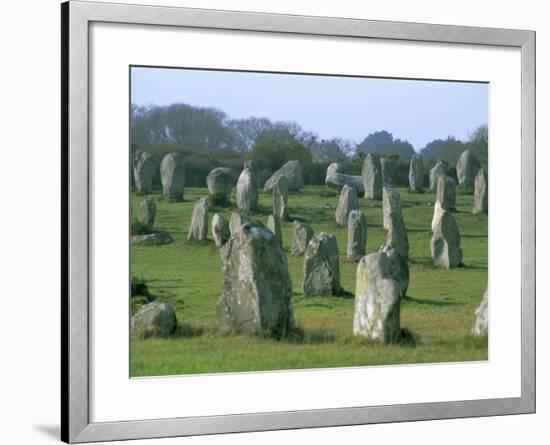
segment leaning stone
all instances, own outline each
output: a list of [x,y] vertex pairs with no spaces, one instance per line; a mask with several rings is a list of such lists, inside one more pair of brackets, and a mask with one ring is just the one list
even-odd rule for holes
[[180,153],[170,153],[165,156],[162,161],[160,167],[161,180],[163,188],[163,195],[169,199],[182,200],[183,198],[185,183],[185,171],[183,155]]
[[440,202],[441,206],[444,210],[453,211],[456,207],[456,184],[454,180],[450,176],[442,175],[438,177],[436,189],[436,200]]
[[255,211],[258,206],[258,189],[251,170],[245,168],[242,172],[238,180],[236,190],[236,196],[237,206],[240,211],[249,212]]
[[233,234],[229,240],[220,250],[224,283],[222,292],[217,305],[217,315],[218,325],[221,330],[235,330],[246,333],[282,337],[295,326],[291,304],[292,285],[286,256],[280,247],[278,241],[271,231],[260,225],[247,223],[237,232]]
[[304,258],[303,293],[306,296],[313,296],[317,295],[321,296],[336,295],[340,293],[341,289],[340,284],[339,255],[337,241],[335,236],[328,233],[322,232],[318,235],[313,237],[307,246]]
[[460,246],[460,236],[457,224],[451,213],[441,209],[441,215],[438,220],[433,233],[430,244],[431,255],[435,266],[445,268],[454,268],[458,267],[462,260],[462,250]]
[[230,168],[223,167],[219,167],[210,171],[207,177],[207,186],[211,194],[218,193],[230,197],[232,188],[234,185],[234,180],[235,172]]
[[411,192],[417,193],[421,193],[424,188],[424,169],[422,156],[418,154],[414,154],[411,158],[409,170],[409,187]]
[[291,249],[291,256],[302,256],[305,252],[308,245],[310,241],[313,236],[313,230],[308,224],[297,221],[294,221],[293,226],[293,239]]
[[131,319],[131,332],[133,337],[140,338],[146,338],[152,336],[166,337],[174,333],[177,326],[177,320],[176,315],[171,305],[165,303],[154,301],[143,306]]
[[280,176],[272,190],[272,194],[273,214],[278,217],[282,221],[286,221],[288,214],[287,202],[288,204],[288,181],[285,176]]
[[152,191],[153,183],[156,171],[157,164],[154,158],[150,153],[142,152],[134,166],[134,177],[135,183],[137,190],[143,193],[148,193]]
[[437,181],[439,177],[445,175],[446,165],[445,161],[440,161],[435,164],[435,165],[430,171],[429,175],[430,191],[435,191],[437,186]]
[[173,238],[167,233],[161,232],[156,232],[151,234],[131,236],[131,244],[134,245],[149,246],[169,244],[169,243],[173,242]]
[[215,244],[218,248],[225,244],[231,235],[228,221],[220,214],[216,213],[212,219],[212,234]]
[[301,168],[299,161],[295,160],[290,160],[285,165],[275,172],[272,175],[266,182],[264,186],[264,191],[270,192],[277,182],[280,176],[285,176],[288,181],[288,191],[297,191],[302,188],[303,184]]
[[488,333],[488,295],[488,288],[484,293],[481,302],[477,308],[475,312],[475,318],[473,326],[471,330],[471,334],[477,337],[486,336]]
[[153,229],[155,220],[156,212],[156,201],[152,198],[148,198],[140,203],[139,210],[137,218],[138,222],[145,226],[148,231],[150,231]]
[[280,219],[272,214],[268,216],[267,224],[267,228],[274,234],[279,242],[279,244],[282,248],[283,242],[281,223]]
[[358,195],[363,197],[364,193],[364,188],[361,176],[349,175],[341,172],[342,165],[338,163],[332,163],[328,166],[325,180],[325,184],[332,188],[341,189],[345,185],[355,188]]
[[460,185],[463,186],[466,191],[470,193],[474,191],[474,184],[475,178],[480,168],[480,163],[471,150],[467,149],[462,152],[457,163],[456,167],[457,177]]
[[198,200],[193,210],[191,222],[188,235],[188,241],[202,241],[206,240],[208,231],[208,203],[207,198],[203,197]]
[[232,212],[231,215],[229,225],[231,235],[232,235],[239,231],[244,224],[251,222],[250,218],[247,215],[236,212]]
[[355,307],[353,326],[354,335],[360,336],[386,344],[396,342],[400,335],[400,299],[402,295],[402,290],[399,284],[392,276],[390,269],[390,264],[386,254],[379,252],[364,256],[358,264],[356,278]]
[[402,292],[402,296],[405,296],[408,289],[410,273],[408,263],[396,250],[390,247],[386,246],[382,246],[379,251],[380,252],[385,253],[389,261],[390,268],[390,272],[392,276],[399,284],[401,288]]
[[349,214],[348,223],[347,254],[348,260],[358,260],[366,254],[367,231],[367,222],[365,216],[361,210],[356,209],[351,211]]
[[342,189],[339,200],[336,210],[335,215],[336,224],[341,227],[345,227],[347,225],[350,212],[359,208],[359,205],[355,188],[345,185]]
[[365,192],[364,197],[369,199],[378,200],[382,200],[382,185],[383,187],[380,159],[376,156],[370,153],[368,153],[364,161],[362,168],[362,180]]
[[474,202],[473,213],[476,214],[488,213],[488,180],[487,175],[484,169],[480,168],[475,178],[474,191]]
[[393,185],[395,182],[396,170],[396,166],[394,161],[383,156],[380,160],[381,169],[382,173],[382,181],[383,185]]
[[386,243],[386,246],[394,248],[404,259],[408,259],[409,249],[409,244],[407,230],[404,222],[401,208],[401,204],[399,192],[393,186],[385,186],[383,190],[383,228],[388,231]]

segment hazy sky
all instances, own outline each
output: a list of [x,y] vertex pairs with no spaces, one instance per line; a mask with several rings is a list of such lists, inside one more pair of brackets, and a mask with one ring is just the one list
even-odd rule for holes
[[266,117],[271,120],[296,121],[304,130],[318,133],[321,138],[341,137],[361,142],[369,133],[384,129],[391,133],[397,138],[408,140],[418,152],[429,141],[439,138],[444,139],[450,134],[463,141],[474,128],[488,122],[488,84],[430,81],[260,73],[133,67],[132,71],[131,100],[138,105],[168,105],[174,103],[186,103],[191,105],[218,108],[232,118]]

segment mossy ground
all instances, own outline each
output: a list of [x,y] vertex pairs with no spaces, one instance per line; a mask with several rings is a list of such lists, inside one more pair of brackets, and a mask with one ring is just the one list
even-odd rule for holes
[[[234,334],[222,334],[216,330],[215,306],[223,284],[218,251],[212,241],[196,244],[186,243],[186,237],[195,200],[208,194],[207,188],[186,188],[184,203],[163,200],[160,193],[151,193],[157,200],[156,229],[169,232],[175,240],[170,245],[132,247],[131,266],[133,275],[144,278],[151,294],[159,300],[172,304],[181,326],[172,338],[131,339],[131,376],[147,376],[351,366],[487,360],[487,339],[473,339],[469,334],[475,310],[486,287],[488,244],[487,215],[472,215],[473,195],[457,195],[457,211],[455,215],[461,234],[464,267],[448,270],[433,268],[429,251],[430,227],[433,211],[434,193],[414,194],[405,189],[399,189],[410,245],[410,286],[401,308],[401,325],[414,338],[416,346],[404,345],[379,346],[352,336],[356,263],[345,262],[347,229],[335,226],[334,213],[338,198],[322,192],[325,188],[311,186],[289,196],[290,221],[283,223],[284,248],[287,253],[293,285],[293,305],[295,317],[304,335],[280,341]],[[290,256],[293,219],[301,219],[311,224],[315,232],[328,231],[337,236],[340,254],[341,283],[346,293],[337,297],[303,297],[301,290],[302,278],[302,259]],[[368,220],[367,252],[374,252],[383,244],[386,234],[382,227],[382,202],[360,199],[360,205]],[[251,216],[265,223],[271,210],[271,194],[260,193],[260,211]],[[229,218],[231,207],[210,209],[209,222],[216,211]],[[134,215],[143,196],[133,195],[132,200]]]

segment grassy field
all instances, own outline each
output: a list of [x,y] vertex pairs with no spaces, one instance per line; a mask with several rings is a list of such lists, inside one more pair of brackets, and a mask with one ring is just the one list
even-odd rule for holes
[[[356,263],[345,263],[347,229],[335,226],[334,214],[338,197],[321,197],[322,187],[305,187],[302,191],[289,194],[290,221],[283,224],[284,249],[287,253],[293,285],[293,307],[296,320],[304,332],[302,339],[277,340],[217,333],[215,307],[223,285],[219,253],[212,240],[202,244],[187,244],[186,237],[195,200],[208,194],[207,189],[186,188],[184,202],[169,202],[156,193],[151,194],[157,201],[156,229],[170,232],[175,241],[170,245],[132,247],[131,266],[134,275],[145,279],[150,291],[157,299],[173,305],[180,325],[177,334],[170,338],[131,339],[131,376],[148,376],[306,368],[487,360],[487,339],[475,340],[469,334],[475,310],[486,287],[488,246],[487,215],[472,216],[473,196],[457,195],[457,211],[455,215],[461,234],[464,267],[451,270],[436,269],[432,265],[429,251],[430,227],[433,210],[434,193],[412,194],[405,189],[399,189],[410,243],[410,287],[401,306],[401,325],[413,335],[416,344],[384,346],[368,344],[352,335]],[[337,235],[340,254],[341,283],[348,296],[330,297],[303,297],[301,290],[302,280],[302,259],[290,256],[293,218],[306,220],[316,232],[326,231]],[[382,227],[382,202],[359,199],[368,224],[367,252],[376,252],[385,240],[386,234]],[[271,194],[260,193],[260,211],[252,217],[265,223],[271,210]],[[231,209],[210,209],[209,222],[217,211],[229,219]],[[143,196],[133,196],[132,203],[134,216]]]

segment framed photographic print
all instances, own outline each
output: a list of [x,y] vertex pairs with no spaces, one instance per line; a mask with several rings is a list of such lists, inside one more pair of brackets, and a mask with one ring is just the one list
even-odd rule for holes
[[535,32],[528,31],[70,1],[62,5],[63,147],[62,439],[69,443],[527,413],[535,411]]

